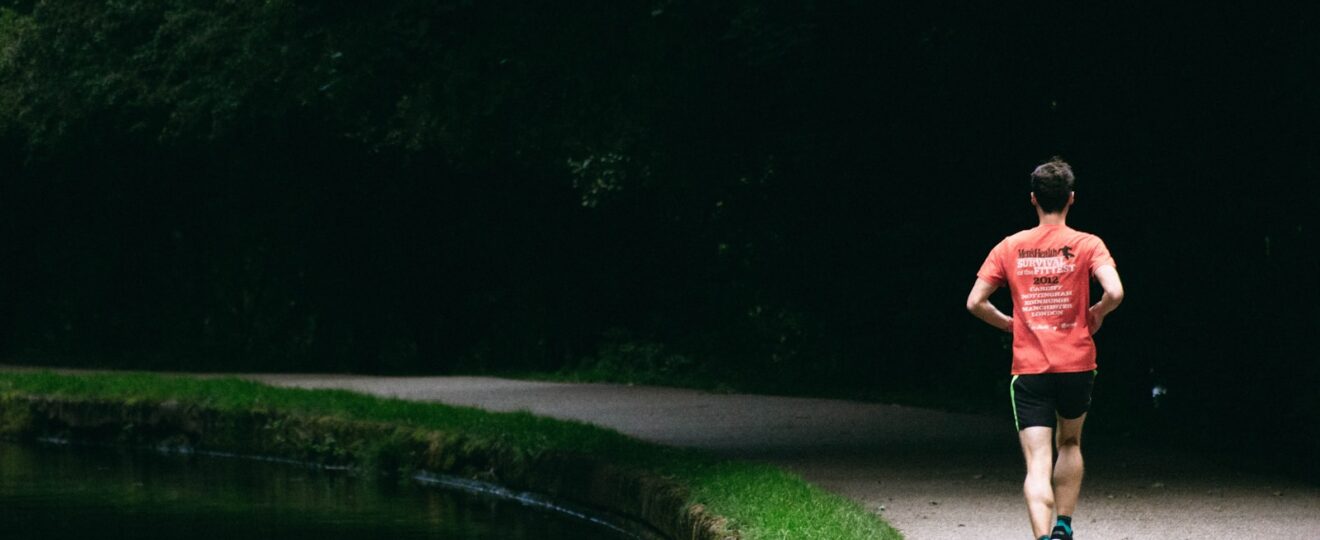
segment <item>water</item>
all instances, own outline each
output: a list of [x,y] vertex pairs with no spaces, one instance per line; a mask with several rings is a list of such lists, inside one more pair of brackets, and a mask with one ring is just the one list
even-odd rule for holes
[[386,479],[376,479],[291,465],[232,458],[166,455],[145,452],[52,445],[22,445],[0,442],[0,537],[7,539],[236,539],[323,540],[381,538],[393,540],[426,539],[588,539],[616,540],[624,537],[591,523],[507,501]]

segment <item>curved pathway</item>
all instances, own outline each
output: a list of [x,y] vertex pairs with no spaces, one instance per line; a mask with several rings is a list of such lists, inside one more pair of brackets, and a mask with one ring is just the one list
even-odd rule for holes
[[[681,389],[603,384],[567,384],[478,377],[385,377],[322,375],[248,375],[250,379],[288,387],[346,389],[384,396],[471,406],[497,411],[525,410],[539,415],[590,422],[657,443],[706,449],[724,456],[766,461],[796,472],[811,482],[855,500],[883,516],[912,540],[1029,538],[1029,531],[1020,493],[1023,468],[1012,426],[997,418],[940,412],[910,407],[822,399],[717,394]],[[1320,530],[1320,488],[1278,478],[1233,471],[1194,456],[1148,451],[1136,446],[1109,446],[1088,450],[1088,473],[1075,522],[1081,540],[1315,538]]]

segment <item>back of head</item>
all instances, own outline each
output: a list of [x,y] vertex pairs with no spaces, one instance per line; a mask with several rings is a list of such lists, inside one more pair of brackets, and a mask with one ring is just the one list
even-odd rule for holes
[[1035,195],[1038,206],[1046,213],[1057,213],[1064,210],[1074,189],[1075,178],[1069,164],[1060,157],[1056,156],[1049,161],[1038,166],[1031,174],[1031,192]]

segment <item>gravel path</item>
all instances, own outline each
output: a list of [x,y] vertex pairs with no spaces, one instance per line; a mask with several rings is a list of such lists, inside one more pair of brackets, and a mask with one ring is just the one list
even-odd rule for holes
[[[653,442],[706,449],[725,456],[766,461],[793,470],[812,482],[853,499],[880,514],[912,540],[1030,538],[1030,533],[1020,493],[1023,467],[1012,426],[999,419],[939,412],[909,407],[820,399],[716,394],[680,389],[600,384],[566,384],[477,377],[381,377],[321,375],[251,375],[253,379],[277,385],[306,388],[337,388],[414,400],[437,401],[499,411],[526,410],[539,415],[587,421]],[[1320,488],[1280,478],[1237,472],[1193,456],[1148,452],[1137,447],[1107,446],[1087,452],[1088,473],[1075,521],[1079,540],[1320,538]]]

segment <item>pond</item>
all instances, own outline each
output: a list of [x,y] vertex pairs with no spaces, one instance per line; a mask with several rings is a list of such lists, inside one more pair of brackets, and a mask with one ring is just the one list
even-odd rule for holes
[[100,538],[164,539],[308,539],[325,540],[373,538],[406,539],[618,539],[635,538],[592,522],[513,501],[409,482],[258,460],[41,444],[17,444],[0,441],[0,530],[5,538],[75,539]]

